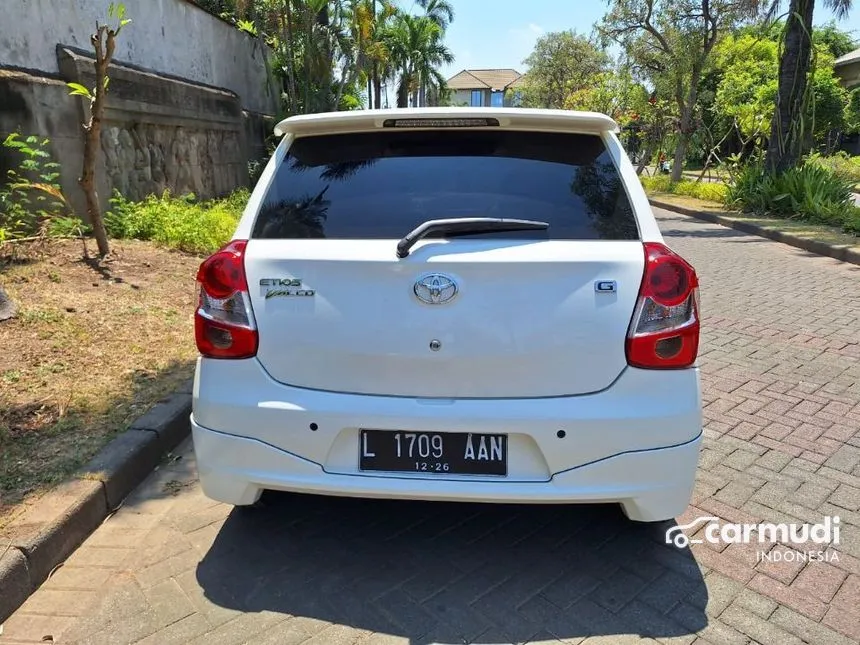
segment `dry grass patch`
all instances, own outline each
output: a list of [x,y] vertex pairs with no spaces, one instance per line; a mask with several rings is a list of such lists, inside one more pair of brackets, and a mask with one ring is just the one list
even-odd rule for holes
[[193,338],[193,313],[196,296],[194,276],[201,258],[136,241],[113,242],[113,257],[100,264],[82,259],[81,242],[70,240],[0,247],[0,283],[18,306],[18,316],[0,324],[0,527],[50,486],[66,478],[139,415],[192,376],[196,350]]

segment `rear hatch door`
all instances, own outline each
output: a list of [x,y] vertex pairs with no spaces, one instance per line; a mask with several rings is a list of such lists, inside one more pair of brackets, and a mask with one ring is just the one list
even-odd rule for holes
[[[388,131],[298,138],[282,161],[258,215],[246,253],[246,268],[259,335],[258,359],[273,378],[289,385],[332,391],[397,396],[445,398],[499,398],[560,396],[595,392],[610,386],[626,366],[624,342],[640,284],[645,259],[635,219],[620,177],[599,136],[498,130]],[[396,257],[397,241],[425,220],[461,217],[495,217],[540,220],[550,224],[546,230],[429,237],[418,242],[405,259]]]

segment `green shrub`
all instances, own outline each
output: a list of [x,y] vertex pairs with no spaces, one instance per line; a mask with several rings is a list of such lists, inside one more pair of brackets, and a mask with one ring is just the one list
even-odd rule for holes
[[808,157],[807,163],[825,168],[830,170],[852,184],[856,184],[860,183],[860,156],[850,156],[845,151],[841,151],[829,156],[822,156],[818,154],[813,154]]
[[91,234],[92,230],[91,226],[83,222],[80,218],[73,216],[55,217],[50,220],[47,231],[48,236],[53,237],[77,237]]
[[674,188],[674,193],[680,195],[684,195],[703,200],[724,203],[727,195],[728,189],[726,185],[722,183],[700,181],[702,182],[688,181],[677,182]]
[[858,222],[858,210],[854,205],[851,185],[837,173],[816,163],[808,163],[780,174],[769,173],[761,164],[755,163],[742,168],[737,174],[728,192],[727,203],[744,211],[793,219],[800,219],[839,226],[850,232],[860,233]]
[[668,176],[662,175],[651,177],[644,177],[640,178],[644,188],[649,192],[660,192],[687,196],[703,200],[724,203],[728,189],[726,185],[722,183],[687,180],[673,183]]
[[667,193],[671,192],[672,184],[669,176],[665,175],[649,176],[640,177],[641,182],[646,191],[651,192],[660,192]]
[[846,231],[854,234],[860,236],[860,208],[855,205],[851,209],[845,219],[843,227]]
[[15,132],[8,135],[2,142],[2,147],[9,151],[9,155],[16,163],[15,167],[7,171],[6,182],[0,181],[0,241],[29,236],[50,234],[51,219],[66,215],[70,209],[59,184],[59,164],[53,161],[48,148],[51,140],[31,135],[23,138],[19,133]]
[[248,190],[242,189],[221,200],[197,202],[193,195],[173,198],[167,191],[160,197],[152,195],[140,202],[130,202],[117,193],[111,200],[112,207],[105,217],[105,225],[109,236],[116,238],[127,238],[153,241],[161,245],[192,253],[208,253],[218,248],[231,238],[249,196]]

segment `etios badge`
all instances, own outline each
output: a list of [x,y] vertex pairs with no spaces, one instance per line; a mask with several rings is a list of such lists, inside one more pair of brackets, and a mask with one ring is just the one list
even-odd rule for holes
[[443,274],[435,273],[423,277],[416,281],[413,291],[417,298],[426,304],[436,305],[448,303],[455,297],[458,292],[458,287],[455,281],[451,278]]

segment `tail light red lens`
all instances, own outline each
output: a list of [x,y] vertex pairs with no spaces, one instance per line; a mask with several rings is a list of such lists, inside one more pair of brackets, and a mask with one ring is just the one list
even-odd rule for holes
[[626,344],[627,362],[632,366],[649,369],[684,368],[692,366],[695,362],[698,352],[700,328],[699,318],[698,281],[695,271],[689,263],[662,244],[647,241],[644,245],[645,265],[643,279]]
[[250,300],[244,266],[244,256],[247,240],[233,240],[203,262],[198,270],[197,279],[200,284],[199,303],[195,318],[195,334],[198,350],[203,356],[213,358],[247,358],[257,354],[258,336]]
[[658,254],[654,249],[650,249],[650,257],[646,256],[646,262],[653,262],[651,271],[647,275],[648,280],[643,286],[644,295],[650,297],[659,304],[667,306],[674,306],[682,303],[689,294],[690,285],[688,273],[685,267],[674,258]]
[[225,299],[235,292],[248,290],[244,267],[244,254],[247,244],[247,240],[233,240],[203,262],[198,270],[197,279],[211,297],[221,299]]

